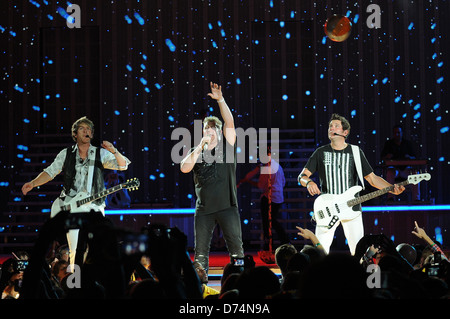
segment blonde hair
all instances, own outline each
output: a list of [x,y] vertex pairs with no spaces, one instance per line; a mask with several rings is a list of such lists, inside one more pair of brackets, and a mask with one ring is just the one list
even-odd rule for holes
[[89,126],[90,127],[92,132],[92,137],[94,133],[94,125],[92,121],[90,120],[85,116],[84,116],[74,122],[71,129],[72,134],[72,138],[75,142],[78,129],[79,128],[81,124],[85,124]]
[[210,122],[214,122],[216,127],[220,130],[222,129],[222,123],[220,119],[214,116],[209,116],[204,118],[203,123],[204,126]]

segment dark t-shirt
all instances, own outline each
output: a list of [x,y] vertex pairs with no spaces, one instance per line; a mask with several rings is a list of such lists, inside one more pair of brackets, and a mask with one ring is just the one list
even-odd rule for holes
[[225,137],[213,150],[207,150],[203,151],[199,158],[202,162],[198,162],[194,165],[193,172],[193,176],[195,187],[196,199],[196,214],[208,214],[232,207],[238,207],[236,181],[236,172],[237,158],[236,153],[237,149],[236,145],[229,144]]
[[[349,145],[343,150],[333,150],[330,144],[328,144],[317,148],[307,162],[305,167],[313,174],[317,171],[319,175],[321,193],[334,194],[341,194],[353,186],[360,184],[351,146]],[[360,154],[363,177],[373,172],[371,165],[368,162],[362,150],[360,148]],[[353,208],[360,210],[360,205],[358,205]]]

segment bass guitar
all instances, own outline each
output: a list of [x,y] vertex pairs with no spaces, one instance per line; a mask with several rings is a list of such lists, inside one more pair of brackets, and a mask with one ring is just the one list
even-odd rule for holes
[[[332,228],[339,220],[350,220],[355,218],[360,215],[360,211],[354,211],[352,207],[359,204],[387,193],[393,190],[395,186],[390,186],[370,193],[359,197],[355,196],[363,189],[358,185],[350,188],[340,195],[324,194],[320,195],[314,202],[314,208],[313,218],[320,227]],[[408,179],[398,184],[400,186],[405,186],[409,184],[417,184],[423,180],[429,181],[431,177],[429,173],[417,174],[408,176]]]

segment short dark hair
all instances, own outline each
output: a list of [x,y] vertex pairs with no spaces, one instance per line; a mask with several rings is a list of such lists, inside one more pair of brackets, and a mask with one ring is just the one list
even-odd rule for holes
[[289,244],[283,244],[276,249],[275,252],[275,260],[276,264],[279,266],[281,273],[285,273],[287,269],[287,265],[290,258],[297,253],[297,249],[293,245],[288,243]]
[[330,124],[332,120],[337,120],[341,121],[341,122],[343,129],[348,131],[347,137],[350,133],[351,126],[348,120],[344,117],[336,113],[334,113],[334,115],[333,113],[329,122]]

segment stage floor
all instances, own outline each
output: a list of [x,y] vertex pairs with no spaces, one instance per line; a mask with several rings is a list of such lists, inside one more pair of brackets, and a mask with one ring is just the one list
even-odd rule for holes
[[[210,252],[210,268],[208,274],[208,281],[207,286],[208,286],[216,290],[220,291],[221,287],[221,280],[223,272],[224,266],[230,262],[230,258],[228,252],[225,251],[221,252]],[[278,266],[274,263],[268,264],[261,260],[259,256],[257,251],[251,251],[244,254],[251,255],[255,262],[255,266],[266,266],[271,270],[279,277],[281,277],[281,272]],[[191,259],[193,258],[193,253],[190,253]]]

